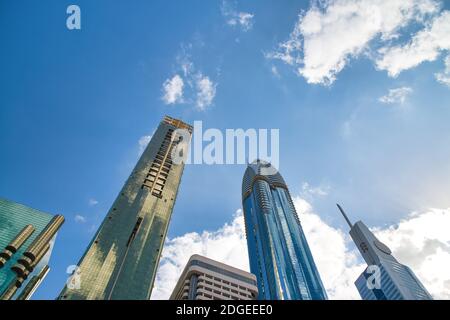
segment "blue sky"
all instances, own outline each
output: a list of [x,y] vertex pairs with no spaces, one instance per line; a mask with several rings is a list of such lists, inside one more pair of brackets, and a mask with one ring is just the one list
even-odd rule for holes
[[[190,123],[201,119],[204,128],[263,128],[280,130],[280,170],[294,195],[306,199],[320,218],[334,228],[347,230],[335,207],[336,202],[341,202],[353,219],[362,219],[370,226],[388,226],[396,224],[412,212],[438,208],[450,208],[450,60],[448,1],[407,0],[400,6],[398,1],[376,1],[375,9],[366,9],[367,1],[265,1],[80,1],[73,2],[81,8],[81,30],[67,30],[66,25],[68,1],[2,1],[0,5],[0,196],[47,212],[63,214],[67,220],[58,237],[51,260],[52,271],[34,297],[38,299],[54,299],[65,283],[67,267],[77,262],[139,156],[139,139],[151,134],[166,113]],[[214,231],[233,220],[233,215],[241,205],[241,182],[245,167],[241,165],[187,165],[169,229],[170,239],[192,232]],[[172,101],[164,100],[165,85],[178,74],[184,85],[182,95]],[[198,107],[198,79],[207,79],[210,97]],[[392,16],[370,16],[377,12],[392,12]]]

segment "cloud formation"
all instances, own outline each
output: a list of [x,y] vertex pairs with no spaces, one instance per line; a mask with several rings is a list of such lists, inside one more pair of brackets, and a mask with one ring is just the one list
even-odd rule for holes
[[214,98],[216,94],[216,88],[217,84],[215,84],[208,78],[210,77],[200,75],[196,82],[197,90],[196,106],[201,110],[203,110],[207,107],[211,105]]
[[171,79],[167,79],[163,84],[163,95],[162,100],[167,104],[190,104],[195,106],[199,110],[203,111],[212,105],[216,94],[217,83],[214,83],[209,76],[205,75],[195,67],[190,55],[187,51],[193,46],[191,44],[186,46],[182,46],[182,53],[177,56],[177,67],[179,70],[179,74],[175,74]]
[[398,260],[412,268],[415,273],[423,283],[430,293],[437,299],[450,299],[450,263],[450,234],[447,229],[450,224],[450,209],[431,209],[425,212],[414,212],[406,218],[402,220],[396,225],[385,228],[374,228],[375,233],[380,240],[389,246]]
[[400,87],[398,88],[390,89],[387,95],[385,95],[379,98],[379,101],[386,104],[403,104],[405,101],[408,95],[409,95],[413,92],[412,88],[408,87]]
[[376,62],[376,66],[381,70],[386,70],[390,76],[395,77],[399,75],[402,71],[410,69],[417,66],[423,62],[428,61],[433,61],[437,59],[442,51],[446,50],[450,50],[450,11],[445,11],[430,22],[424,29],[417,32],[407,44],[381,48],[378,52],[382,55]]
[[294,197],[293,201],[299,216],[300,220],[322,280],[328,295],[329,299],[360,299],[359,293],[353,283],[359,275],[364,270],[364,266],[360,260],[359,254],[351,245],[351,240],[349,236],[341,230],[330,226],[314,213],[313,209],[309,202],[300,197]]
[[[435,0],[324,0],[322,1],[313,1],[310,9],[301,13],[291,33],[286,41],[279,43],[275,51],[265,54],[267,58],[280,60],[285,63],[292,66],[299,75],[305,78],[308,83],[316,84],[329,85],[335,81],[337,76],[351,60],[363,55],[374,60],[377,68],[381,70],[387,70],[390,76],[396,76],[402,71],[416,66],[423,61],[434,61],[441,51],[449,49],[449,37],[444,36],[449,33],[450,20],[448,11],[440,13],[440,2]],[[395,44],[404,34],[405,29],[414,23],[425,26],[422,30],[418,31],[407,44]]]
[[163,84],[163,96],[162,98],[165,103],[165,104],[169,104],[182,103],[183,101],[183,94],[184,82],[182,78],[177,74],[170,79],[167,79]]
[[450,87],[450,55],[449,55],[444,59],[445,67],[444,71],[440,72],[435,74],[436,80],[442,84],[447,86]]
[[[450,224],[450,210],[432,209],[421,213],[413,213],[395,225],[373,229],[376,235],[392,249],[393,253],[399,261],[411,267],[435,299],[450,299],[450,293],[450,234],[447,229]],[[156,279],[152,299],[168,299],[182,271],[190,256],[195,253],[200,254],[244,270],[249,270],[244,222],[242,211],[238,210],[233,217],[232,222],[215,231],[192,232],[166,241]],[[314,211],[310,203],[298,195],[293,199],[317,266],[330,299],[361,299],[353,283],[365,267],[359,253],[354,246],[347,232],[331,226],[319,217]]]
[[272,73],[276,78],[280,78],[281,77],[277,67],[274,65],[272,65],[270,69]]
[[86,217],[85,217],[81,215],[77,214],[74,218],[75,222],[80,223],[85,223],[87,221]]
[[237,210],[230,224],[226,224],[218,230],[212,231],[204,231],[201,233],[193,232],[171,239],[167,239],[162,254],[161,260],[156,277],[155,285],[152,295],[152,299],[157,300],[164,299],[168,299],[174,288],[182,271],[191,255],[195,254],[199,254],[244,270],[249,270],[247,248],[245,236],[245,228],[243,216],[241,210]]
[[308,182],[304,182],[302,185],[302,189],[301,194],[302,197],[307,199],[311,197],[318,196],[327,196],[329,192],[330,188],[331,187],[327,185],[321,186],[311,186]]
[[98,200],[97,200],[93,198],[90,198],[88,202],[89,206],[94,206],[98,204],[99,203]]
[[253,26],[253,22],[254,14],[246,12],[240,12],[236,10],[235,5],[228,1],[224,0],[221,7],[221,12],[225,19],[227,24],[234,27],[239,27],[245,32],[250,30]]
[[142,154],[146,148],[149,142],[150,142],[153,135],[153,133],[150,135],[145,135],[141,137],[140,138],[138,142],[139,148],[139,155],[143,155]]

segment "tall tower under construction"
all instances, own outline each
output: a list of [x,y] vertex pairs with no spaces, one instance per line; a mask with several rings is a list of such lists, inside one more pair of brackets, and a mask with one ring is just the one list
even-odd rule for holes
[[150,298],[151,293],[163,245],[166,236],[184,167],[184,162],[174,160],[174,154],[182,153],[188,146],[192,132],[191,126],[179,120],[166,116],[159,125],[133,171],[130,175],[80,261],[72,277],[78,277],[67,283],[58,299],[85,299],[89,300],[100,299],[122,299],[145,300]]

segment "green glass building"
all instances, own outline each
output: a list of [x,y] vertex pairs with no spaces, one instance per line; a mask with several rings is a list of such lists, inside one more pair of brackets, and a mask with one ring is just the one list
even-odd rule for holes
[[17,299],[29,299],[45,277],[49,270],[48,264],[56,234],[60,227],[64,221],[63,217],[59,215],[55,216],[4,199],[0,199],[0,299],[4,300]]
[[185,163],[176,161],[172,158],[173,152],[178,150],[181,145],[187,147],[190,141],[192,127],[181,121],[166,116],[158,127],[134,169],[124,185],[79,263],[78,267],[72,276],[77,278],[69,281],[60,294],[59,299],[83,299],[91,300],[98,299],[145,300],[150,298],[158,264],[166,235]]

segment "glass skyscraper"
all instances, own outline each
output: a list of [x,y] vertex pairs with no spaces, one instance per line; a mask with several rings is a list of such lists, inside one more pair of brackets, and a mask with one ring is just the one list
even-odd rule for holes
[[242,194],[246,233],[251,272],[256,275],[260,300],[325,300],[327,296],[311,253],[288,189],[282,177],[271,164],[257,160],[248,166],[244,175],[242,187]]
[[166,116],[160,124],[131,174],[113,204],[73,274],[76,285],[66,285],[58,299],[128,299],[145,300],[150,298],[156,272],[184,167],[184,163],[176,161],[172,157],[177,150],[185,150],[179,146],[189,144],[192,131],[192,127],[179,120]]
[[54,216],[4,199],[0,199],[0,299],[4,300],[17,299],[22,300],[29,299],[47,274],[49,270],[48,264],[55,239],[56,233],[65,220],[61,215]]
[[352,224],[341,207],[337,205],[351,229],[350,234],[360,252],[368,266],[358,278],[355,284],[363,300],[431,300],[432,297],[410,268],[398,262],[393,256],[391,251],[387,246],[377,239],[373,233],[369,230],[365,224],[360,221]]

